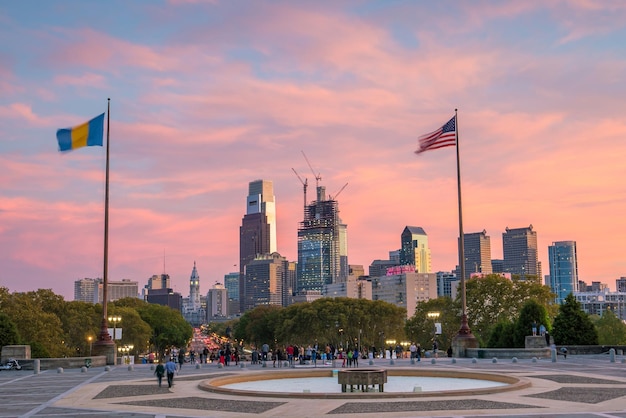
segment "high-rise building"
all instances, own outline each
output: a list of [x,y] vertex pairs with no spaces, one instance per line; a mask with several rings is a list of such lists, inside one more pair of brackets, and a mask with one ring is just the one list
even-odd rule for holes
[[276,253],[259,255],[246,266],[245,279],[244,312],[250,310],[259,305],[272,305],[283,306],[283,293],[282,288],[284,281],[286,259],[279,254],[275,252]]
[[457,276],[454,273],[441,271],[436,273],[437,281],[437,293],[438,297],[449,297],[455,299],[456,295],[453,291],[455,290],[459,280]]
[[[326,198],[324,186],[317,186],[317,200],[306,206],[303,220],[298,230],[298,269],[296,293],[311,291],[317,291],[322,292],[325,284],[336,283],[342,275],[341,258],[343,252],[347,253],[347,227],[343,224],[339,216],[338,204],[336,200]],[[345,274],[347,277],[348,269],[347,256],[346,254],[345,269]]]
[[240,253],[239,292],[240,312],[244,312],[245,277],[245,266],[259,254],[270,254],[277,251],[276,234],[276,209],[275,198],[273,190],[273,182],[265,180],[256,180],[249,183],[249,192],[247,198],[247,208],[240,229]]
[[622,292],[626,293],[626,277],[621,277],[618,279],[616,279],[616,291],[618,292]]
[[400,307],[404,307],[407,311],[407,319],[413,317],[418,302],[423,302],[437,298],[437,278],[436,274],[428,273],[402,273],[397,275],[393,275],[371,278],[372,292],[372,300],[382,300]]
[[559,241],[553,243],[548,248],[550,279],[549,285],[555,295],[555,303],[562,304],[566,297],[570,294],[578,291],[578,277],[577,260],[576,241]]
[[207,316],[206,309],[206,298],[200,292],[200,280],[195,261],[190,278],[190,290],[188,298],[183,298],[182,312],[184,319],[193,326],[199,326],[205,321]]
[[541,271],[538,259],[537,240],[537,232],[533,230],[533,225],[528,227],[511,229],[507,227],[502,235],[503,237],[503,244],[504,272],[519,275],[522,279],[529,275],[541,277]]
[[209,290],[207,297],[207,322],[212,319],[219,318],[223,318],[228,316],[228,306],[229,300],[228,291],[225,286],[220,283],[216,283],[213,288]]
[[227,291],[228,299],[228,308],[229,310],[228,315],[234,315],[240,311],[239,302],[239,279],[240,275],[239,272],[229,272],[224,277],[224,286]]
[[406,226],[401,234],[400,265],[414,265],[416,273],[429,273],[431,270],[431,255],[428,243],[428,238],[426,233],[422,227]]
[[[139,297],[138,292],[138,282],[125,279],[120,280],[122,281],[108,281],[108,287],[107,294],[108,302],[115,301],[126,297],[137,298]],[[103,282],[99,281],[96,291],[95,299],[100,303],[103,301]]]
[[465,276],[466,274],[466,279],[470,277],[471,273],[484,273],[488,274],[492,273],[490,237],[487,234],[485,229],[481,232],[464,234]]
[[83,278],[85,279],[76,280],[74,283],[74,301],[80,301],[90,303],[95,303],[97,299],[96,298],[98,285],[101,281],[101,279]]

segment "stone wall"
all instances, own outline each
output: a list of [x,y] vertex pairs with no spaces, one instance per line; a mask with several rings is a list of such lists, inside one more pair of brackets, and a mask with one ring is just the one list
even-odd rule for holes
[[9,358],[14,358],[19,360],[31,358],[31,349],[30,345],[5,345],[7,346],[2,346],[0,362],[3,364],[8,361]]

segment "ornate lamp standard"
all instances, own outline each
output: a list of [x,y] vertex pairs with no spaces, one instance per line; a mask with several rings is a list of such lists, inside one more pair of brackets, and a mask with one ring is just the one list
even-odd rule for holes
[[427,315],[429,318],[433,320],[433,354],[436,358],[437,352],[435,348],[437,328],[436,321],[439,318],[440,314],[439,312],[428,312]]
[[113,323],[113,335],[112,340],[115,341],[116,337],[116,324],[122,320],[121,316],[109,316],[108,319],[108,321]]

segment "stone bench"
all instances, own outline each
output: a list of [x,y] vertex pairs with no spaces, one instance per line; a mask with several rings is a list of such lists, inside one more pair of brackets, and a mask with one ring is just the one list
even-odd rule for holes
[[347,386],[350,386],[350,392],[354,392],[354,385],[363,392],[367,392],[369,386],[378,385],[378,392],[384,392],[384,385],[387,381],[387,370],[382,369],[378,370],[366,369],[355,369],[353,370],[340,370],[338,373],[338,383],[341,384],[342,392],[347,392]]

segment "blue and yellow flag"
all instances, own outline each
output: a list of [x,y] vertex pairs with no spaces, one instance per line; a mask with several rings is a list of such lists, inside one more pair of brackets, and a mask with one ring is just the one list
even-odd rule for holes
[[57,138],[59,146],[59,151],[63,152],[70,151],[77,148],[88,146],[103,146],[103,142],[104,112],[102,114],[83,124],[70,128],[61,129],[57,130]]

